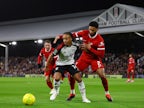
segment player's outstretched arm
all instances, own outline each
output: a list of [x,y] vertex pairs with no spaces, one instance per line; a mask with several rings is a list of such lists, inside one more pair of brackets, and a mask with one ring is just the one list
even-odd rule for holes
[[42,50],[41,50],[37,58],[37,62],[38,68],[41,68],[42,67],[41,60],[42,62],[42,57],[43,55]]
[[53,44],[57,44],[55,43],[62,37],[59,35],[57,36],[56,36],[53,42]]
[[51,53],[48,58],[46,63],[45,70],[46,71],[50,70],[48,69],[50,68],[48,68],[51,63],[53,59],[53,53]]

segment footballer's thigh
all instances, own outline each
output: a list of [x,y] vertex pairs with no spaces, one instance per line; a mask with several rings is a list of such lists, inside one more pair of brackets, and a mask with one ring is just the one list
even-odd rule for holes
[[45,76],[45,80],[48,82],[52,81],[50,80],[50,76]]
[[106,77],[105,73],[104,68],[99,68],[100,69],[97,69],[96,73],[100,76],[98,77],[105,78]]
[[78,72],[77,74],[76,72],[73,76],[74,78],[78,83],[82,81],[82,79],[80,73]]
[[54,74],[54,79],[58,81],[61,79],[64,74],[64,73],[66,70],[66,66],[56,66]]
[[104,66],[102,62],[97,60],[92,60],[91,63],[91,67],[93,71],[94,72],[95,72],[101,77],[105,77]]
[[74,78],[77,82],[81,82],[82,81],[81,76],[77,68],[73,63],[72,65],[68,66],[67,71],[68,69],[68,71]]

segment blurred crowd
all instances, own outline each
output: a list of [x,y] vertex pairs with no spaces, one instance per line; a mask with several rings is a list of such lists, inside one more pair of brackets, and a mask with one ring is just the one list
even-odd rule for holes
[[[39,69],[37,65],[37,57],[35,56],[31,56],[33,57],[9,57],[8,64],[8,68],[9,68],[7,72],[5,71],[4,66],[4,57],[0,57],[0,76],[25,76],[25,74],[40,74],[42,73],[42,69]],[[128,53],[122,54],[120,54],[106,53],[105,58],[103,60],[105,67],[106,74],[113,75],[121,75],[126,76],[127,67],[128,59]],[[135,74],[138,75],[144,74],[144,53],[135,54],[137,53],[133,54],[134,58],[135,58],[136,64]],[[90,68],[86,70],[89,72],[87,73],[92,73]]]
[[[107,53],[104,59],[106,73],[112,75],[122,75],[126,77],[127,69],[128,61],[128,57],[129,53],[121,54],[117,54]],[[134,53],[132,54],[134,58],[136,63],[135,70],[135,75],[136,75],[140,74],[138,75],[144,74],[144,67],[143,69],[144,63],[144,59],[141,58],[144,58],[144,53],[137,53],[139,54]]]
[[25,74],[40,74],[42,70],[37,67],[37,57],[33,56],[31,57],[9,57],[8,64],[8,71],[6,72],[4,68],[4,59],[2,56],[0,59],[1,63],[0,61],[0,76],[25,76]]

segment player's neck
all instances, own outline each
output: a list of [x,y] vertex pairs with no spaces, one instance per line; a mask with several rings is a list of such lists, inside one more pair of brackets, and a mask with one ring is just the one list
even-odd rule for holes
[[94,37],[96,35],[96,31],[94,34],[90,34],[91,37]]
[[90,39],[91,38],[95,38],[96,37],[98,33],[96,32],[93,34],[89,34]]
[[51,48],[47,49],[45,47],[45,51],[48,52],[52,49]]
[[66,45],[65,46],[69,47],[73,44],[71,43],[70,43]]

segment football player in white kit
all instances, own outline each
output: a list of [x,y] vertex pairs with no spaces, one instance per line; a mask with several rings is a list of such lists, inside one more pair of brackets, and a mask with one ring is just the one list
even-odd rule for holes
[[60,51],[58,51],[55,49],[54,51],[49,57],[47,61],[47,64],[46,69],[49,69],[47,68],[50,63],[50,62],[54,56],[58,55],[58,58],[56,62],[56,66],[54,76],[54,88],[55,92],[50,96],[50,100],[55,100],[57,96],[57,91],[60,85],[60,80],[65,71],[69,72],[74,78],[78,83],[78,86],[82,97],[82,101],[86,103],[90,103],[91,101],[87,99],[86,94],[85,86],[84,82],[83,82],[80,74],[75,65],[75,61],[74,59],[75,53],[77,49],[77,46],[73,45],[72,36],[71,32],[65,32],[63,35],[63,42],[64,44]]

